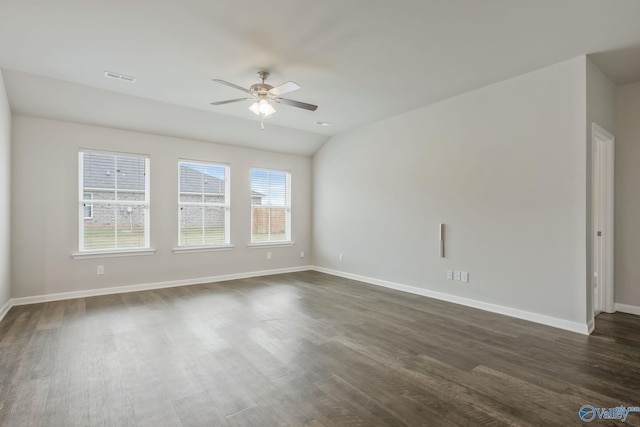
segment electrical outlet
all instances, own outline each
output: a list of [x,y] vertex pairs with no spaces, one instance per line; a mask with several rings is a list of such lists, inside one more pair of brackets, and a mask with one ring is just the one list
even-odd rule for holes
[[447,279],[449,280],[453,280],[453,271],[451,270],[447,270]]
[[97,275],[103,275],[105,274],[104,265],[98,265],[97,268]]
[[343,262],[343,255],[341,252],[339,255],[339,261],[342,262]]
[[300,258],[304,258],[304,251],[301,251],[300,254]]
[[459,271],[454,271],[454,280],[459,281],[461,280],[461,272]]
[[272,259],[272,255],[271,252],[267,252],[266,258],[267,260],[271,260]]
[[467,272],[461,272],[461,281],[464,282],[468,282],[469,280],[469,273]]

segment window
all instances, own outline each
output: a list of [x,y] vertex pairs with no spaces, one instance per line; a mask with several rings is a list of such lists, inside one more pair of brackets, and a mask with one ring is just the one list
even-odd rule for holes
[[[93,219],[93,204],[87,203],[83,203],[84,207],[84,219]],[[84,200],[89,200],[93,199],[93,193],[87,192],[85,192],[83,198],[84,196]]]
[[224,165],[187,161],[179,161],[179,246],[205,246],[228,245],[230,241],[230,211],[229,196],[230,192],[229,167]]
[[149,248],[149,157],[127,154],[81,151],[79,155],[79,202],[80,232],[79,246],[80,252],[103,251],[126,249],[140,249]]
[[291,241],[290,229],[291,219],[291,174],[287,172],[271,170],[251,169],[251,243],[286,242]]

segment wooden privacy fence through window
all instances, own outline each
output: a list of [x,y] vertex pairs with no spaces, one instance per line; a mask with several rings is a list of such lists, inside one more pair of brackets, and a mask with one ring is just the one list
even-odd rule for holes
[[271,220],[271,234],[284,233],[285,231],[285,208],[252,207],[252,234],[265,234],[269,232],[269,216]]

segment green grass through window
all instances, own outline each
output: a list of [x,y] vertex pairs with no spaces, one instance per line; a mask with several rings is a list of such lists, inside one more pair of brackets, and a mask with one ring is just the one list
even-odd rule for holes
[[[145,243],[143,228],[125,229],[118,230],[116,248],[115,230],[111,228],[87,228],[84,232],[84,245],[86,250],[97,249],[109,249],[132,248],[144,247]],[[180,241],[182,246],[197,245],[205,245],[224,244],[224,227],[207,227],[203,237],[202,228],[182,228],[181,231]],[[252,243],[259,243],[273,241],[285,241],[286,238],[285,233],[272,233],[269,237],[269,233],[254,233],[252,236]]]

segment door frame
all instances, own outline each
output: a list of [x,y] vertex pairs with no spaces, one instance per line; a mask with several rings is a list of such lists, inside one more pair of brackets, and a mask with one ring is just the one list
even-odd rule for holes
[[[595,315],[600,312],[615,313],[614,296],[614,223],[615,137],[596,123],[592,123],[592,199],[593,203],[592,222],[592,249],[593,273],[591,279],[593,294],[593,311]],[[597,232],[601,232],[600,237]]]

